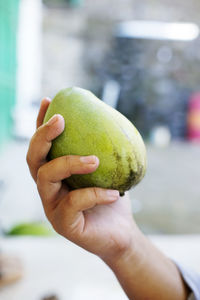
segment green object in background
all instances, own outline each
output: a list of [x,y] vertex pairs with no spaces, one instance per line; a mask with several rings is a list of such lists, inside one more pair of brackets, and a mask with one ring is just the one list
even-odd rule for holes
[[69,4],[72,6],[79,6],[83,4],[83,0],[68,0]]
[[82,5],[83,5],[84,1],[85,0],[44,0],[42,1],[46,4],[44,5],[49,5],[53,4],[53,6],[56,6],[54,7],[64,4],[66,4],[72,7],[78,7]]
[[2,147],[2,145],[5,140],[8,139],[11,134],[12,128],[12,118],[11,113],[16,101],[16,52],[17,46],[16,46],[18,22],[19,6],[19,0],[1,0],[0,3],[0,150]]
[[18,235],[16,236],[22,235],[41,236],[49,236],[53,235],[53,231],[47,224],[43,223],[40,223],[35,222],[31,223],[22,223],[15,226],[8,232],[5,234],[10,235]]

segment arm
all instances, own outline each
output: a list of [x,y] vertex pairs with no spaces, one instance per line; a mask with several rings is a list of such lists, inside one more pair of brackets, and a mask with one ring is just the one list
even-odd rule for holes
[[46,125],[42,125],[43,119],[50,100],[44,99],[41,104],[40,110],[37,121],[37,130],[31,140],[27,156],[27,160],[32,176],[36,183],[43,205],[47,218],[58,233],[85,249],[99,256],[114,272],[126,293],[130,299],[139,300],[147,299],[152,300],[187,300],[188,291],[176,266],[157,249],[150,242],[139,230],[132,217],[130,202],[128,195],[120,199],[118,191],[109,190],[98,188],[88,188],[70,191],[62,180],[74,174],[85,174],[93,172],[97,169],[100,162],[97,157],[93,156],[83,157],[70,155],[61,157],[48,162],[46,158],[52,144],[52,140],[62,133],[65,125],[62,116],[58,115],[53,116]]
[[143,300],[147,299],[160,300],[158,299],[166,300],[170,299],[172,300],[187,299],[189,294],[189,290],[185,284],[179,271],[175,264],[161,252],[136,228],[135,231],[134,242],[121,256],[112,258],[106,258],[105,261],[115,274],[126,293],[129,299]]

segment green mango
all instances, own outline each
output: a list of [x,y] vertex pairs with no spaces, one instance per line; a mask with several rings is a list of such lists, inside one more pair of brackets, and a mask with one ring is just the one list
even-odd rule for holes
[[11,228],[9,232],[5,233],[8,235],[24,235],[43,236],[48,236],[53,235],[53,231],[47,224],[38,222],[32,222],[28,223],[22,223],[18,224]]
[[49,106],[44,119],[44,124],[55,114],[61,114],[65,120],[65,128],[63,133],[53,141],[49,154],[49,158],[52,159],[66,155],[79,155],[84,156],[91,155],[95,155],[99,158],[100,162],[99,166],[96,171],[90,174],[78,175],[74,175],[66,179],[68,186],[73,189],[88,187],[99,187],[118,190],[122,195],[133,186],[140,182],[145,175],[146,167],[146,151],[145,146],[140,134],[130,121],[120,113],[100,100],[93,94],[89,91],[76,87],[72,87],[61,90],[52,101]]

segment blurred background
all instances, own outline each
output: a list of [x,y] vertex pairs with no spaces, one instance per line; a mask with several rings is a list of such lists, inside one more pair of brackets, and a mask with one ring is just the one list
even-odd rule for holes
[[[51,230],[45,220],[44,214],[36,188],[29,174],[25,159],[29,141],[35,129],[35,122],[41,99],[45,96],[53,97],[60,89],[71,86],[79,86],[90,90],[104,101],[118,110],[134,123],[144,138],[147,148],[148,164],[147,173],[143,181],[135,188],[130,191],[134,216],[141,229],[147,234],[165,236],[174,235],[178,236],[200,234],[200,54],[199,14],[200,4],[198,0],[192,0],[188,2],[163,0],[47,0],[0,0],[0,223],[1,239],[0,250],[10,253],[10,249],[17,253],[23,249],[21,256],[35,273],[31,275],[34,280],[38,271],[35,265],[31,264],[31,253],[37,253],[37,241],[30,239],[19,239],[20,234],[49,235]],[[106,295],[102,294],[97,298],[94,290],[89,297],[83,283],[75,294],[64,295],[62,299],[126,299],[109,272],[108,277],[113,282],[112,291],[103,284]],[[32,290],[35,283],[18,287],[19,297],[14,289],[0,290],[3,300],[27,299],[27,293]],[[38,294],[29,299],[41,299],[46,287],[56,281],[49,277],[49,281],[41,282]],[[79,264],[88,269],[88,281],[94,258],[84,256],[85,267],[80,258]],[[23,273],[19,262],[13,261],[16,271],[13,281]],[[46,240],[39,238],[42,254],[50,247]],[[44,262],[44,257],[38,254],[37,258],[43,266],[46,277],[48,261]],[[54,244],[51,243],[50,259],[54,261]],[[66,262],[66,269],[74,255],[70,254]],[[62,262],[55,261],[62,273]],[[60,288],[60,295],[64,282],[56,282]],[[105,271],[103,265],[98,265],[100,273]],[[55,293],[45,298],[57,299]],[[178,245],[184,246],[184,242],[173,240]],[[68,247],[74,254],[74,247],[69,243]],[[64,254],[59,246],[60,258]],[[1,279],[1,259],[0,261],[0,281]],[[75,271],[71,281],[76,278]],[[18,238],[9,238],[10,234],[14,236]],[[58,245],[63,245],[60,239]]]

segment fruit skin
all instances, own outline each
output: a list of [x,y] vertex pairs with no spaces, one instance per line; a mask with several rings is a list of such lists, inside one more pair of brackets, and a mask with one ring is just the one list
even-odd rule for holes
[[70,178],[66,179],[68,186],[74,189],[94,186],[99,187],[119,190],[121,196],[127,190],[141,181],[145,174],[146,168],[146,150],[142,139],[139,133],[132,123],[120,113],[100,100],[93,94],[89,91],[76,87],[72,87],[61,90],[52,101],[49,106],[44,119],[44,124],[55,114],[61,114],[65,120],[65,128],[63,133],[53,141],[49,154],[49,159],[53,159],[65,155],[80,155],[84,156],[91,155],[95,155],[99,158],[100,162],[99,166],[94,173],[81,175],[72,175]]

